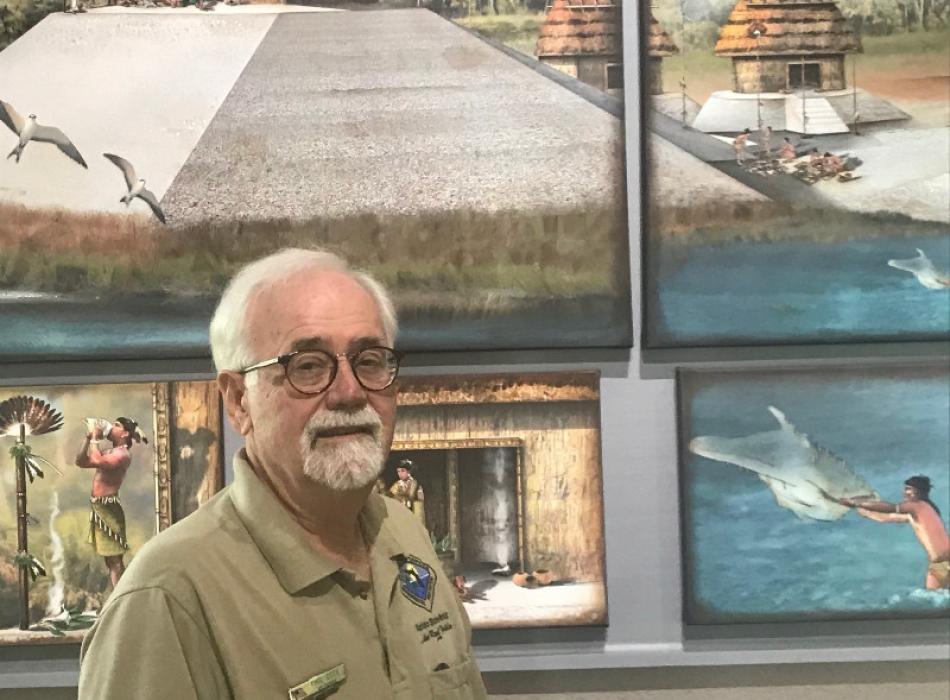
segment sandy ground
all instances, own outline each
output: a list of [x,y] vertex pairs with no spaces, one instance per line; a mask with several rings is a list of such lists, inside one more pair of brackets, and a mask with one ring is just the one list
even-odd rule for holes
[[[63,155],[51,144],[29,143],[19,164],[12,159],[0,161],[0,199],[33,205],[57,205],[71,208],[123,211],[118,201],[126,189],[121,172],[101,155],[108,151],[128,159],[160,200],[276,17],[274,12],[222,17],[207,13],[200,17],[171,13],[164,15],[144,12],[131,21],[127,14],[139,11],[124,9],[121,13],[92,12],[81,15],[52,14],[0,54],[1,99],[11,104],[24,117],[35,112],[40,123],[60,127],[74,143],[90,167],[87,171]],[[0,149],[4,155],[17,144],[14,133],[0,125]],[[132,207],[149,212],[145,204],[136,200]]]
[[553,585],[531,589],[518,587],[508,578],[494,577],[480,573],[466,572],[467,585],[473,586],[477,581],[494,578],[497,584],[486,592],[486,599],[465,603],[465,607],[474,628],[520,627],[595,624],[606,619],[605,591],[602,583],[578,583]]
[[852,182],[842,183],[835,180],[824,180],[814,185],[820,193],[832,199],[842,207],[859,211],[870,212],[883,210],[899,212],[920,220],[950,222],[950,175],[947,170],[950,157],[950,129],[938,127],[918,129],[897,129],[890,131],[877,131],[865,136],[855,137],[849,142],[846,151],[862,159],[863,163],[855,172],[862,178]]

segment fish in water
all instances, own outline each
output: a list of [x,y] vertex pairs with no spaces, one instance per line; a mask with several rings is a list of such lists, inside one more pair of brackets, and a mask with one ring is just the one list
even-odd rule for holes
[[950,288],[950,273],[940,271],[922,250],[917,248],[918,257],[906,259],[892,259],[887,262],[888,266],[912,273],[921,285],[929,289],[939,290]]
[[699,456],[736,465],[757,474],[773,493],[777,504],[793,512],[802,519],[829,521],[840,519],[850,510],[828,499],[825,495],[862,499],[878,499],[878,495],[864,479],[853,471],[843,460],[827,450],[812,443],[808,436],[798,431],[779,409],[771,406],[767,408],[779,423],[779,429],[735,438],[701,436],[690,440],[689,450]]

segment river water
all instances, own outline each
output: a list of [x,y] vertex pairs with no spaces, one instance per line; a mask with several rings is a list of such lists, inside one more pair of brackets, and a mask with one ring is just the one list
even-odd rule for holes
[[[946,339],[950,333],[950,290],[927,289],[910,273],[889,267],[887,260],[913,258],[920,247],[941,271],[950,270],[950,235],[924,235],[912,237],[884,237],[821,245],[810,242],[735,242],[718,245],[692,245],[677,259],[670,255],[659,257],[648,300],[648,345],[652,347],[696,347],[714,345],[809,344],[814,343],[925,340]],[[934,231],[947,230],[942,224],[933,224]]]
[[[833,522],[802,520],[789,510],[778,507],[771,492],[753,472],[685,452],[683,458],[684,572],[691,623],[945,615],[950,611],[950,591],[923,590],[927,558],[910,525],[872,522],[852,512]],[[931,497],[941,511],[945,525],[950,523],[950,386],[946,369],[895,369],[887,371],[850,371],[720,374],[707,378],[697,373],[686,375],[683,394],[683,442],[701,435],[736,437],[777,429],[778,425],[766,407],[775,405],[808,439],[838,455],[888,502],[902,501],[902,481],[915,474],[928,474],[934,485]]]

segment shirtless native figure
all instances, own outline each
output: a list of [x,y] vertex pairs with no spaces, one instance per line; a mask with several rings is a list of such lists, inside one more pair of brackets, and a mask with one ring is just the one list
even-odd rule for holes
[[905,500],[898,504],[879,501],[865,501],[847,498],[832,499],[842,505],[855,508],[860,515],[877,522],[890,523],[909,523],[928,556],[929,562],[925,582],[926,589],[950,589],[950,537],[941,519],[939,510],[929,497],[931,482],[927,476],[918,475],[911,477],[904,482],[903,492]]
[[[129,548],[126,537],[125,515],[119,500],[119,491],[131,462],[130,450],[134,441],[146,441],[134,420],[120,416],[111,424],[103,425],[102,421],[90,422],[87,434],[75,462],[78,467],[95,469],[90,500],[90,529],[88,541],[105,561],[114,588],[126,568],[122,558]],[[101,438],[112,442],[112,448],[101,451],[97,441]]]

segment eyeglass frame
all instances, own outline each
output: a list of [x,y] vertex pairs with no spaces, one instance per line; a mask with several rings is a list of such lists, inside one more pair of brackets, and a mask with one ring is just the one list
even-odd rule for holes
[[[345,357],[358,384],[366,391],[377,392],[383,391],[391,387],[398,377],[401,361],[405,354],[390,347],[381,345],[366,346],[354,352],[333,353],[319,348],[308,348],[298,349],[254,364],[238,371],[240,375],[245,376],[252,371],[278,364],[283,367],[284,376],[293,388],[303,394],[310,395],[320,395],[329,389],[337,377],[340,363],[338,358]],[[288,369],[292,359],[299,354],[317,352],[329,356],[333,362],[329,380],[324,388],[317,391],[305,391],[296,386],[290,377]],[[395,357],[395,369],[389,381],[385,386],[378,388],[370,388],[365,385],[354,368],[354,361],[361,353],[375,349],[387,350]]]

